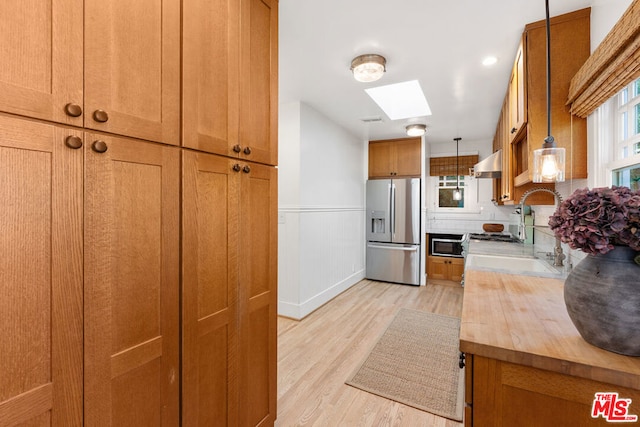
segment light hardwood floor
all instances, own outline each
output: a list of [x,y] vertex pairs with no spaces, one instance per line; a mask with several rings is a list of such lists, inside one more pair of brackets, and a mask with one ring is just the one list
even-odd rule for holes
[[281,317],[278,321],[278,417],[275,425],[279,427],[302,426],[332,427],[337,426],[423,426],[458,427],[463,425],[360,390],[345,384],[345,380],[355,371],[401,307],[423,310],[451,316],[461,316],[463,288],[457,283],[445,281],[430,281],[427,286],[420,287],[392,284],[363,280],[302,320],[298,321]]

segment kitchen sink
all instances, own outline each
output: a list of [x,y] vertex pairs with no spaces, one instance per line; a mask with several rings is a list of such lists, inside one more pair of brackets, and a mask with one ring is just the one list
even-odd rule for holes
[[562,270],[553,266],[547,261],[541,259],[530,257],[516,257],[495,255],[473,254],[468,254],[465,263],[465,268],[495,271],[505,273],[528,275],[550,277],[560,277],[564,274]]

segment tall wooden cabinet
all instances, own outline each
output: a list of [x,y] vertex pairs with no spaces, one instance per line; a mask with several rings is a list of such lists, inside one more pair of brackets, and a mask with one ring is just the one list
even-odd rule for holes
[[0,274],[3,285],[0,291],[0,425],[231,426],[273,426],[276,417],[277,143],[277,0],[143,0],[133,3],[92,0],[54,0],[39,2],[3,2],[0,6],[0,48],[5,66],[0,67]]

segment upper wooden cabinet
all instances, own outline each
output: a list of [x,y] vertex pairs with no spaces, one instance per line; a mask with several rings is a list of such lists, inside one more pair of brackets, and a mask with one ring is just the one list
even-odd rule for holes
[[421,138],[404,138],[391,140],[369,141],[369,179],[396,177],[421,177]]
[[33,4],[25,2],[9,2],[1,6],[0,25],[5,30],[0,38],[0,51],[5,62],[12,66],[0,69],[0,110],[31,117],[176,145],[179,143],[180,33],[180,0],[143,0],[133,3],[116,3],[97,0],[81,0],[61,1],[51,0]]
[[85,13],[84,26],[85,31],[84,62],[85,75],[84,126],[92,129],[175,145],[179,144],[180,109],[180,0],[141,0],[133,2],[109,2],[102,0],[84,0]]
[[217,0],[213,1],[191,0],[183,3],[183,108],[184,114],[183,145],[195,149],[272,165],[277,164],[277,34],[278,4],[276,0]]
[[526,122],[527,117],[527,113],[526,109],[527,105],[526,100],[526,84],[524,44],[524,36],[522,42],[520,42],[512,70],[508,88],[508,115],[509,121],[508,125],[509,133],[509,142],[513,141],[519,134]]
[[[532,182],[533,151],[541,147],[547,135],[546,36],[545,21],[540,21],[526,26],[517,53],[494,138],[494,151],[501,147],[503,163],[502,176],[498,185],[494,186],[495,202],[508,204],[518,203],[522,195],[531,188],[540,186],[554,189],[550,184],[536,184]],[[565,103],[568,93],[570,80],[590,54],[589,18],[590,8],[551,18],[551,96],[552,132],[558,147],[564,147],[567,154],[566,179],[587,177],[587,151],[586,120],[572,115]],[[531,202],[538,204],[554,204],[553,194],[539,193],[531,196]]]

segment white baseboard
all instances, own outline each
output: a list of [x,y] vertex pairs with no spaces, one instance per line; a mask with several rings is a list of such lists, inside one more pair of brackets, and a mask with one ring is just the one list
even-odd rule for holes
[[318,294],[299,304],[283,301],[278,301],[278,315],[298,320],[302,319],[346,290],[366,277],[364,269],[354,273],[342,281],[335,284]]

